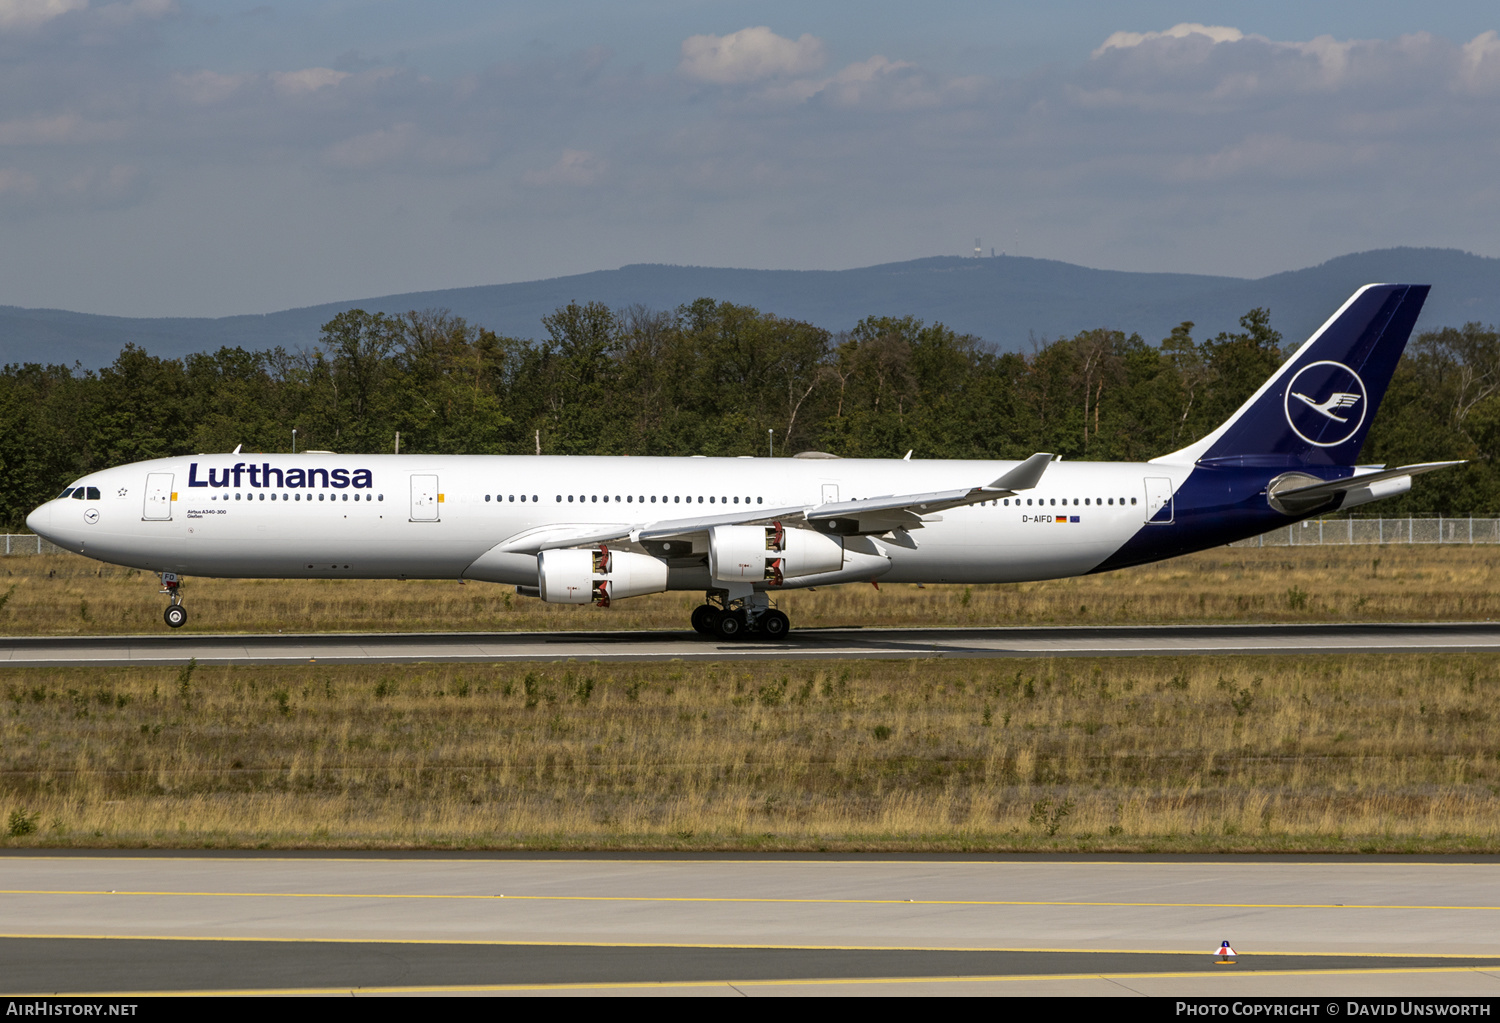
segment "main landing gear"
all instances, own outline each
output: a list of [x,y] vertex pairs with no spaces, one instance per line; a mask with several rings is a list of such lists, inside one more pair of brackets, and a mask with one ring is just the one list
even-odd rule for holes
[[181,581],[175,573],[160,572],[162,587],[159,592],[170,595],[171,602],[164,611],[163,617],[168,626],[175,629],[183,626],[187,620],[187,613],[183,605],[180,591]]
[[692,628],[699,634],[725,640],[736,639],[750,639],[779,640],[786,637],[790,629],[789,619],[783,612],[770,606],[769,599],[762,593],[755,593],[746,598],[728,599],[724,594],[711,592],[706,597],[706,602],[693,610],[691,617]]

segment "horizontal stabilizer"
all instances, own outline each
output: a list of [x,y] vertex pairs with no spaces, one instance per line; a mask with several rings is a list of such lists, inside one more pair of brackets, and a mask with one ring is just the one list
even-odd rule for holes
[[1415,464],[1286,490],[1276,491],[1277,499],[1313,499],[1329,496],[1381,481],[1413,476],[1454,466],[1465,464],[1464,460]]
[[1287,473],[1272,481],[1266,493],[1269,504],[1278,511],[1288,516],[1302,516],[1328,510],[1354,507],[1375,500],[1396,496],[1410,489],[1412,477],[1428,472],[1463,464],[1460,460],[1410,465],[1361,473],[1334,480],[1324,481],[1300,472]]

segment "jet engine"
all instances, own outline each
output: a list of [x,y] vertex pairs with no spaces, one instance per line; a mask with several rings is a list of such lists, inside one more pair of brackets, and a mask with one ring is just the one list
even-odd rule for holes
[[591,549],[566,549],[545,551],[538,555],[539,595],[543,601],[576,604],[593,603],[601,607],[609,607],[611,600],[666,591],[668,570],[664,561],[644,554],[612,551],[606,545]]
[[778,522],[763,526],[717,526],[710,529],[709,560],[711,577],[724,582],[748,582],[779,586],[788,578],[838,571],[844,566],[844,551],[841,539],[801,529],[786,529]]

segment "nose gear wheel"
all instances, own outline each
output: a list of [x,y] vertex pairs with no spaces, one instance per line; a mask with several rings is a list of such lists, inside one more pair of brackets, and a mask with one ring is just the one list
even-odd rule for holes
[[159,573],[162,588],[159,592],[170,596],[171,602],[164,611],[163,616],[164,620],[169,627],[174,629],[182,627],[187,622],[187,613],[182,604],[182,599],[180,590],[181,580],[177,574],[168,572]]

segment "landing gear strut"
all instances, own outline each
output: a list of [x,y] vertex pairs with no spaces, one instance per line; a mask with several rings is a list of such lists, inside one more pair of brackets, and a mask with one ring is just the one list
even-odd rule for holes
[[757,591],[745,597],[731,598],[723,591],[709,591],[704,604],[694,609],[691,618],[692,627],[700,634],[726,640],[752,638],[771,640],[783,639],[790,630],[789,619],[784,613],[770,606],[769,596]]
[[175,629],[183,626],[187,620],[187,612],[183,606],[180,591],[181,581],[175,573],[160,572],[162,588],[159,592],[170,595],[171,602],[164,611],[164,620],[168,626]]

